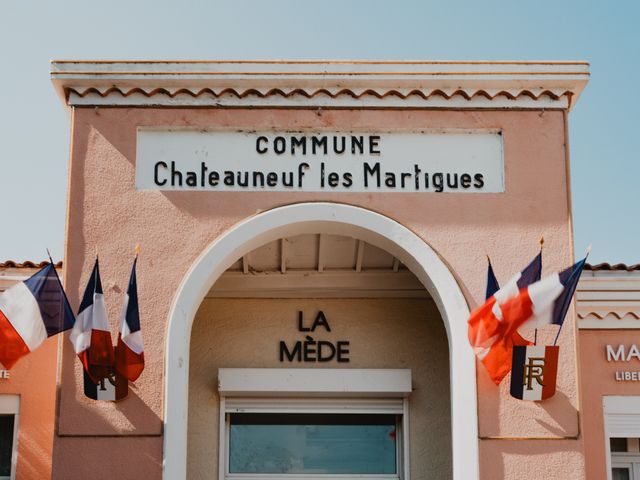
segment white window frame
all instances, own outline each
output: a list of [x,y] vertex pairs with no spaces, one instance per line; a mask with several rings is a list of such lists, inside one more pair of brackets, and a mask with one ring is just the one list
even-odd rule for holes
[[[603,396],[604,434],[607,475],[608,480],[612,480],[612,466],[619,466],[624,467],[624,465],[619,465],[618,458],[624,455],[622,452],[611,452],[610,445],[610,439],[615,437],[622,438],[636,438],[640,437],[640,396]],[[634,471],[634,480],[640,480],[640,470],[636,476]],[[637,453],[631,453],[631,456],[637,456]]]
[[0,414],[7,415],[14,415],[13,437],[10,476],[0,476],[0,480],[15,480],[18,454],[18,444],[20,401],[20,396],[11,394],[0,394]]
[[[410,480],[409,435],[409,411],[408,396],[411,392],[411,371],[406,369],[219,369],[218,375],[220,399],[219,422],[219,480],[266,480],[270,479],[303,480]],[[382,474],[372,475],[296,474],[229,474],[229,441],[230,417],[231,413],[307,413],[394,414],[401,417],[401,433],[396,452],[397,473],[390,475]]]
[[611,457],[610,475],[612,475],[611,470],[614,468],[627,468],[631,473],[630,480],[640,480],[640,454],[636,452],[612,452]]

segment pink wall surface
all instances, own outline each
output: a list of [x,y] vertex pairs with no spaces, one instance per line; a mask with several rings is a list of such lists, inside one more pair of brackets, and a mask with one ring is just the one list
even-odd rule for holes
[[[572,237],[567,173],[565,115],[562,111],[327,110],[242,109],[75,108],[73,116],[65,279],[71,304],[77,306],[97,249],[100,253],[103,284],[113,333],[116,327],[136,242],[142,245],[137,277],[147,366],[126,400],[117,403],[88,401],[82,393],[81,367],[67,341],[63,342],[59,420],[54,449],[54,478],[84,478],[98,469],[105,478],[126,471],[131,478],[139,474],[151,479],[161,477],[163,381],[165,335],[170,307],[182,278],[204,248],[236,223],[263,210],[292,203],[321,200],[349,203],[389,216],[413,231],[433,247],[450,267],[472,308],[483,302],[486,274],[486,254],[490,255],[499,279],[504,282],[538,252],[540,235],[545,235],[544,274],[556,271],[572,262]],[[339,130],[389,128],[422,129],[432,128],[501,129],[504,137],[506,193],[491,194],[383,193],[266,193],[137,191],[134,186],[136,131],[138,126],[168,126],[279,129],[323,128]],[[570,322],[560,335],[561,356],[556,396],[540,404],[512,399],[508,393],[508,378],[497,389],[481,366],[478,370],[478,403],[481,464],[481,479],[549,479],[552,470],[558,479],[584,478],[583,446],[579,428],[575,330]],[[551,342],[556,329],[550,326],[539,334],[544,342]]]
[[616,381],[615,375],[616,371],[639,371],[637,359],[629,362],[607,362],[606,345],[611,345],[616,349],[621,343],[627,347],[633,343],[640,343],[640,334],[633,330],[629,331],[621,330],[580,330],[579,339],[579,358],[581,385],[581,401],[583,412],[583,430],[585,442],[585,465],[588,479],[606,479],[606,453],[603,405],[603,397],[608,395],[623,396],[631,395],[640,396],[640,382],[632,382]]
[[58,337],[54,337],[45,341],[42,346],[16,363],[10,371],[10,378],[0,380],[0,394],[20,394],[20,407],[18,449],[18,460],[16,470],[16,480],[47,479],[51,477],[56,405],[56,373],[57,367]]

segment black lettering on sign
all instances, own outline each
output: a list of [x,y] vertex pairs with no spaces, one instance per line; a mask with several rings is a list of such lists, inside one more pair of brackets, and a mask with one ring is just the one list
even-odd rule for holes
[[469,188],[471,185],[471,177],[469,174],[465,173],[461,175],[460,179],[460,183],[463,188]]
[[268,138],[264,136],[259,136],[256,141],[256,150],[259,154],[263,154],[267,152],[269,148],[265,147],[261,147],[261,143],[263,142],[268,143]]
[[273,149],[276,154],[280,155],[286,152],[286,143],[285,138],[281,136],[276,136],[273,142]]
[[296,149],[299,149],[301,146],[302,154],[302,155],[306,155],[306,148],[307,146],[306,137],[292,137],[291,140],[291,154],[294,155],[296,154]]
[[484,185],[484,179],[483,174],[476,174],[474,177],[475,182],[474,183],[474,187],[479,189],[483,187]]
[[349,362],[349,357],[348,359],[349,351],[349,341],[338,341],[337,344],[337,361],[341,363],[344,363]]
[[301,352],[302,350],[300,341],[296,342],[292,351],[290,351],[284,341],[280,341],[280,361],[284,362],[285,356],[289,362],[296,360],[299,362],[301,361]]
[[316,361],[317,348],[316,350],[317,343],[312,337],[306,336],[305,342],[303,344],[304,355],[303,356],[305,362],[311,362]]
[[[279,356],[280,362],[321,362],[325,363],[334,360],[341,363],[349,362],[349,348],[350,342],[343,340],[335,342],[323,339],[317,340],[309,335],[305,335],[304,340],[300,340],[294,343],[290,349],[285,341],[279,341]],[[297,328],[299,332],[307,332],[322,331],[331,332],[331,328],[327,319],[323,311],[319,311],[311,323],[306,323],[303,311],[298,311]]]
[[298,311],[298,330],[301,332],[313,332],[320,326],[324,327],[327,332],[331,332],[331,329],[325,315],[322,311],[319,311],[311,327],[304,327],[304,315],[302,311]]
[[335,356],[336,352],[336,347],[332,343],[328,341],[323,340],[318,342],[318,351],[317,358],[318,362],[328,362],[332,360]]
[[363,163],[364,171],[364,184],[365,188],[369,188],[369,177],[371,176],[375,178],[376,186],[380,189],[381,183],[380,168],[380,164],[381,163],[377,162],[372,166],[366,162]]
[[327,155],[327,138],[326,136],[318,137],[314,137],[316,136],[312,137],[312,154],[316,156],[316,152],[322,152],[323,155]]
[[165,179],[160,180],[159,169],[160,168],[164,168],[165,170],[168,169],[168,165],[164,162],[161,161],[156,163],[154,170],[154,181],[156,185],[161,186],[165,185],[168,181]]
[[369,137],[369,153],[373,155],[378,155],[381,153],[379,149],[379,142],[381,137],[378,135],[374,135]]

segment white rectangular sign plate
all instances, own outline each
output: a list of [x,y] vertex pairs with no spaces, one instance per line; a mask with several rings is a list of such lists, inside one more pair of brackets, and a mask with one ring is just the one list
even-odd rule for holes
[[136,187],[143,190],[313,192],[417,192],[490,193],[504,192],[504,169],[502,135],[498,132],[478,131],[410,132],[337,132],[315,131],[283,132],[175,130],[139,128],[137,138]]

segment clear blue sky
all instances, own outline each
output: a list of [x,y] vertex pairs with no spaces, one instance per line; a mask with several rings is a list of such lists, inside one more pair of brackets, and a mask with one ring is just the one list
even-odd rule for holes
[[2,210],[0,260],[42,260],[48,245],[57,260],[63,252],[69,134],[69,118],[49,81],[50,59],[298,59],[495,60],[588,60],[591,64],[591,80],[569,117],[575,238],[578,253],[592,242],[591,262],[640,262],[640,161],[638,150],[640,107],[640,2],[552,1],[523,2],[505,1],[320,1],[219,1],[185,2],[114,0],[108,2],[40,1],[4,1],[0,15],[0,199]]

